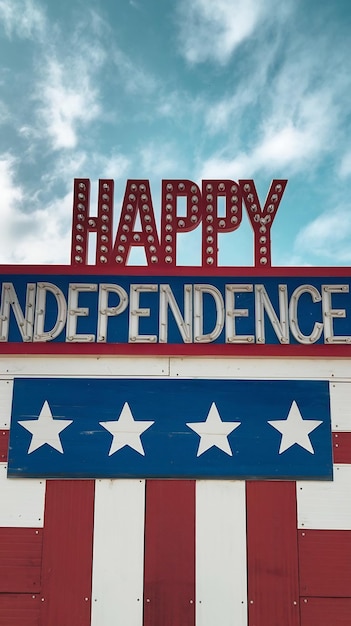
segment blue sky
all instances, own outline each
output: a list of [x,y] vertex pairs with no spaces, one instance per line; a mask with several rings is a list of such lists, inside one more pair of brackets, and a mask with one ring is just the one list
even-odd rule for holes
[[[309,0],[127,0],[80,1],[0,0],[0,211],[2,226],[0,234],[0,263],[69,263],[73,177],[91,177],[95,200],[98,178],[115,178],[115,225],[127,178],[150,178],[155,208],[158,212],[162,178],[187,178],[200,183],[202,178],[253,178],[263,201],[273,177],[289,179],[272,231],[272,261],[274,265],[349,265],[351,261],[351,155],[350,134],[351,106],[351,3],[341,0],[331,3]],[[253,261],[251,228],[246,217],[237,232],[220,236],[220,263],[227,265],[251,265]],[[179,238],[180,263],[200,264],[200,232],[195,231]]]

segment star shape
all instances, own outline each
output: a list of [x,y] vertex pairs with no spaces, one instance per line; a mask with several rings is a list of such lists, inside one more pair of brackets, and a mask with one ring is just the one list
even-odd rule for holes
[[117,420],[105,422],[100,422],[100,424],[113,435],[113,438],[109,452],[109,456],[126,446],[128,446],[136,451],[140,454],[146,456],[140,438],[141,434],[154,424],[154,421],[138,421],[134,420],[133,416],[128,403],[126,402],[123,407],[119,417]]
[[46,444],[55,449],[60,453],[64,453],[59,434],[72,423],[72,420],[68,420],[53,418],[50,407],[47,401],[45,401],[37,420],[33,420],[19,421],[18,423],[32,434],[32,438],[28,450],[28,454],[29,454]]
[[308,435],[324,422],[317,420],[304,420],[295,401],[293,401],[288,415],[286,420],[281,420],[267,421],[271,426],[280,432],[282,436],[279,450],[279,454],[281,454],[296,444],[305,449],[312,454],[314,454],[314,450]]
[[200,436],[200,441],[197,453],[198,457],[212,447],[216,447],[232,457],[233,454],[228,439],[228,435],[240,426],[241,422],[223,422],[221,418],[215,403],[213,402],[210,408],[206,421],[204,422],[187,423],[186,425]]

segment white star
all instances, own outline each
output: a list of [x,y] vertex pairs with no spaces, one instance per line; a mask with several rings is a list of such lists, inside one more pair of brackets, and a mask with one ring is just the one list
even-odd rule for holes
[[310,441],[309,434],[324,422],[317,420],[303,420],[301,413],[295,401],[293,401],[287,418],[286,420],[281,420],[267,421],[271,426],[279,431],[282,435],[279,453],[280,454],[296,444],[307,450],[310,453],[314,454],[314,450]]
[[19,421],[18,423],[32,434],[31,442],[28,451],[28,455],[43,445],[47,444],[61,453],[64,453],[62,446],[59,433],[69,426],[72,422],[72,420],[55,419],[52,415],[50,407],[47,401],[45,401],[37,420]]
[[204,422],[187,423],[186,425],[200,436],[200,441],[197,456],[199,456],[209,449],[214,446],[220,449],[227,454],[231,456],[233,454],[227,438],[230,433],[240,426],[241,422],[222,422],[222,421],[215,403],[213,402],[209,411],[206,421]]
[[114,436],[112,442],[109,452],[109,456],[127,445],[142,455],[145,455],[140,436],[145,431],[154,424],[154,421],[135,421],[132,414],[128,403],[126,402],[123,407],[118,420],[99,423]]

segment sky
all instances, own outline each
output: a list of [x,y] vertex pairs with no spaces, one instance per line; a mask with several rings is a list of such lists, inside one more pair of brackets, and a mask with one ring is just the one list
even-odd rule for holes
[[[348,266],[351,261],[351,154],[350,133],[351,111],[351,3],[345,0],[326,3],[317,0],[111,0],[0,0],[0,263],[39,264],[68,264],[70,259],[73,178],[80,177],[92,179],[92,212],[95,208],[98,178],[115,178],[115,227],[128,178],[149,178],[155,210],[158,220],[162,179],[185,178],[201,184],[201,179],[254,179],[262,203],[274,178],[289,179],[272,230],[272,264],[278,266]],[[237,232],[220,235],[219,263],[223,265],[253,265],[253,233],[246,215]],[[179,263],[194,266],[201,263],[200,228],[178,238]],[[141,251],[132,250],[131,263],[143,263]]]

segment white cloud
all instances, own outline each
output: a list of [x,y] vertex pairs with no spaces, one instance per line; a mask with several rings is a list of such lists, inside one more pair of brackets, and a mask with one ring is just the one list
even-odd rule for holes
[[24,189],[16,183],[16,161],[11,154],[2,154],[0,158],[0,212],[3,226],[0,230],[0,262],[9,264],[14,263],[28,264],[33,263],[68,263],[70,252],[70,227],[72,196],[71,192],[62,198],[58,198],[44,209],[36,207],[31,212],[24,212],[23,207],[27,208],[37,200],[25,195]]
[[179,9],[180,51],[187,61],[193,64],[209,60],[222,64],[227,63],[236,48],[251,36],[264,20],[275,19],[285,12],[290,2],[285,3],[285,7],[281,7],[279,3],[274,0],[268,0],[264,2],[256,0],[199,0],[182,0]]
[[88,124],[98,117],[100,110],[97,91],[92,84],[90,60],[84,60],[78,57],[74,62],[70,59],[64,64],[55,59],[49,59],[44,79],[39,85],[37,97],[41,100],[40,116],[43,123],[43,132],[51,137],[53,149],[75,148],[78,140],[77,135],[78,128]]
[[27,39],[36,38],[41,38],[46,28],[46,17],[43,8],[33,0],[0,0],[0,24],[2,21],[7,36],[12,37],[14,33],[21,38]]
[[346,178],[350,176],[351,174],[351,152],[347,152],[342,158],[339,170],[339,174],[340,178]]
[[179,163],[175,157],[175,145],[162,145],[151,142],[140,150],[141,166],[141,171],[144,172],[145,177],[153,178],[153,176],[161,178],[179,171]]
[[311,222],[301,230],[296,239],[294,249],[297,256],[301,257],[305,257],[325,258],[329,259],[332,265],[351,263],[351,208],[344,208],[336,207],[335,209],[324,213]]
[[[281,64],[268,90],[260,91],[264,86],[264,78],[268,68],[262,71],[256,80],[242,92],[239,84],[237,88],[238,93],[219,101],[208,110],[207,125],[212,125],[212,130],[226,130],[229,140],[227,146],[220,152],[215,153],[204,162],[202,174],[205,177],[244,176],[251,176],[258,171],[291,174],[302,170],[307,166],[314,168],[321,162],[327,152],[334,150],[337,143],[343,116],[343,99],[350,83],[342,76],[334,75],[332,62],[328,67],[328,61],[324,64],[326,77],[331,79],[321,83],[319,79],[320,68],[313,54],[313,50],[304,50],[295,54],[293,48],[287,48],[289,53],[285,62]],[[251,136],[250,127],[247,127],[245,149],[232,156],[233,146],[242,145],[243,137],[240,133],[241,120],[246,121],[257,114],[260,116],[252,127],[255,135]],[[233,130],[228,134],[230,124],[234,119]]]

